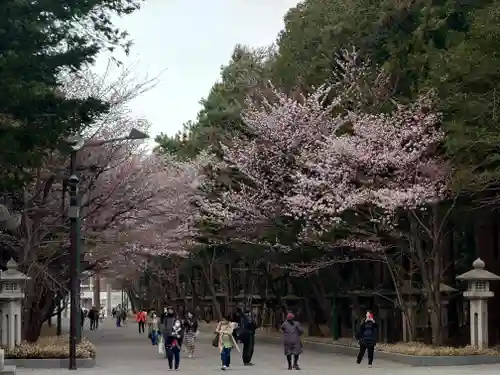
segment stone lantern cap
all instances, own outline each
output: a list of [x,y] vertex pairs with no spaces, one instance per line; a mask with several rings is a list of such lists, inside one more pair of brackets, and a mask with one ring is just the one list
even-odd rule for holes
[[7,266],[7,271],[0,271],[0,281],[23,281],[31,279],[17,269],[18,266],[16,262],[12,259],[10,259],[7,263],[6,268]]
[[472,263],[473,269],[463,274],[456,277],[458,280],[471,281],[489,281],[500,280],[500,276],[494,274],[490,272],[485,270],[485,263],[479,257]]

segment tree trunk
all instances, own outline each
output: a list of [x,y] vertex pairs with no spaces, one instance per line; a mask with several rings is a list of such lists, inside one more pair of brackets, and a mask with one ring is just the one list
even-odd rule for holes
[[205,270],[202,270],[202,273],[212,298],[213,307],[215,315],[215,317],[219,322],[222,318],[222,314],[221,310],[217,297],[215,289],[213,285],[213,283],[208,274]]
[[36,342],[40,336],[43,323],[52,315],[52,311],[55,309],[54,300],[51,294],[46,291],[34,296],[29,296],[26,300],[25,311],[23,320],[24,326],[24,339],[29,342]]
[[[430,322],[431,330],[431,340],[433,345],[442,345],[443,341],[441,322],[441,297],[440,286],[443,279],[442,266],[442,236],[444,224],[447,219],[447,215],[441,216],[438,205],[433,205],[432,210],[432,214],[428,227],[417,215],[417,213],[413,212],[413,219],[411,219],[412,235],[415,247],[415,260],[419,267],[426,297],[427,310]],[[428,250],[425,249],[419,235],[419,228],[428,234],[427,244]]]
[[[331,316],[331,305],[326,296],[325,290],[320,278],[317,276],[310,276],[309,279],[312,290],[319,307],[321,309],[323,316],[326,320],[328,322]],[[330,330],[331,326],[329,329]]]
[[94,307],[96,307],[99,311],[101,307],[101,300],[100,296],[101,284],[100,285],[101,278],[99,272],[95,272],[94,276],[93,277],[94,281],[93,286],[93,293]]
[[43,322],[40,318],[36,316],[31,319],[30,318],[29,324],[27,324],[24,330],[24,338],[26,341],[34,343],[35,342],[39,339]]

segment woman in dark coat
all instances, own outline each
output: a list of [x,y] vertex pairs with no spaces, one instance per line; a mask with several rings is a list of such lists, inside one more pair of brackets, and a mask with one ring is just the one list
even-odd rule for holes
[[361,325],[359,330],[357,334],[357,338],[359,341],[360,349],[357,358],[357,363],[360,364],[363,358],[366,351],[368,351],[368,366],[371,367],[373,362],[374,354],[374,348],[376,344],[377,332],[377,324],[375,323],[373,314],[371,312],[367,312],[365,321]]
[[[286,321],[282,324],[281,329],[283,331],[284,347],[285,357],[286,355],[289,370],[295,369],[296,370],[301,370],[298,364],[299,356],[302,351],[301,337],[304,332],[299,322],[295,321],[295,317],[292,313],[288,313]],[[293,357],[293,367],[292,364],[292,355]]]

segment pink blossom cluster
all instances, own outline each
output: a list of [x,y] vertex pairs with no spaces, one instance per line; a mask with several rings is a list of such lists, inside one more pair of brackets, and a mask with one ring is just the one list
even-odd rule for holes
[[[103,144],[97,147],[84,147],[78,151],[76,163],[79,180],[79,190],[82,248],[86,260],[90,265],[102,268],[115,267],[120,270],[125,266],[136,271],[147,257],[155,256],[186,255],[186,250],[196,232],[198,210],[190,202],[197,200],[203,167],[206,163],[204,156],[189,162],[181,162],[162,155],[151,154],[142,141],[123,141]],[[25,190],[25,206],[22,211],[23,223],[19,249],[19,263],[40,262],[38,254],[42,251],[47,264],[60,256],[61,249],[69,248],[68,208],[69,196],[67,184],[69,157],[58,153],[46,154],[43,166],[33,171],[33,181]],[[129,101],[147,88],[148,82],[131,86],[127,77],[130,72],[125,72],[114,82],[107,84],[107,80],[87,72],[80,76],[66,78],[63,83],[64,95],[71,98],[96,97],[110,103],[110,110],[97,119],[81,136],[86,140],[105,140],[126,137],[133,128],[147,132],[146,120],[134,117],[127,105]]]
[[[372,76],[368,65],[360,63],[355,52],[346,52],[340,61],[342,73],[333,85],[320,87],[309,95],[297,98],[286,95],[275,90],[273,98],[261,98],[258,105],[250,102],[242,117],[252,137],[236,139],[224,147],[224,162],[215,167],[220,170],[238,171],[239,181],[220,194],[206,195],[201,205],[207,218],[225,225],[271,221],[278,216],[290,216],[304,221],[308,230],[312,228],[318,232],[328,231],[344,220],[346,212],[355,212],[360,208],[373,207],[379,214],[370,220],[387,223],[398,210],[414,209],[442,200],[446,192],[449,170],[447,163],[439,156],[438,148],[445,135],[440,125],[442,116],[435,111],[434,92],[429,92],[408,105],[397,104],[391,113],[368,111],[366,103],[379,91],[374,87],[381,82],[382,73],[375,75],[372,90],[367,83]],[[208,183],[208,188],[215,191],[217,185]]]
[[[399,106],[389,114],[373,114],[358,112],[346,112],[337,117],[340,125],[336,132],[324,136],[315,140],[313,145],[303,150],[300,154],[301,167],[294,177],[292,192],[286,198],[292,215],[330,227],[341,218],[346,211],[365,206],[372,206],[391,216],[398,210],[413,209],[442,199],[446,191],[449,170],[444,162],[436,153],[436,148],[443,140],[445,134],[440,127],[441,115],[432,111],[432,92],[407,106]],[[345,133],[338,135],[342,125],[348,128]]]

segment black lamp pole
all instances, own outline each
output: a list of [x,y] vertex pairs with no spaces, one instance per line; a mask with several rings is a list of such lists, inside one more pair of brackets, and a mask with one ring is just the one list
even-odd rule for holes
[[70,289],[71,295],[70,328],[69,355],[69,370],[77,370],[76,357],[76,348],[81,336],[80,315],[81,310],[80,305],[80,228],[79,215],[78,188],[79,180],[76,174],[76,156],[77,152],[73,150],[71,157],[69,185],[70,189],[70,205],[69,209],[70,229]]
[[147,139],[150,136],[134,128],[130,132],[128,136],[115,138],[106,140],[90,140],[86,142],[80,137],[75,137],[68,142],[72,148],[70,167],[70,175],[68,183],[70,190],[70,205],[69,209],[70,229],[70,284],[71,300],[70,323],[69,360],[69,370],[77,370],[76,357],[76,347],[81,338],[81,331],[80,316],[81,312],[80,301],[80,245],[81,240],[80,213],[80,207],[78,193],[79,177],[78,179],[76,164],[77,151],[85,147],[98,147],[110,143],[122,141]]

